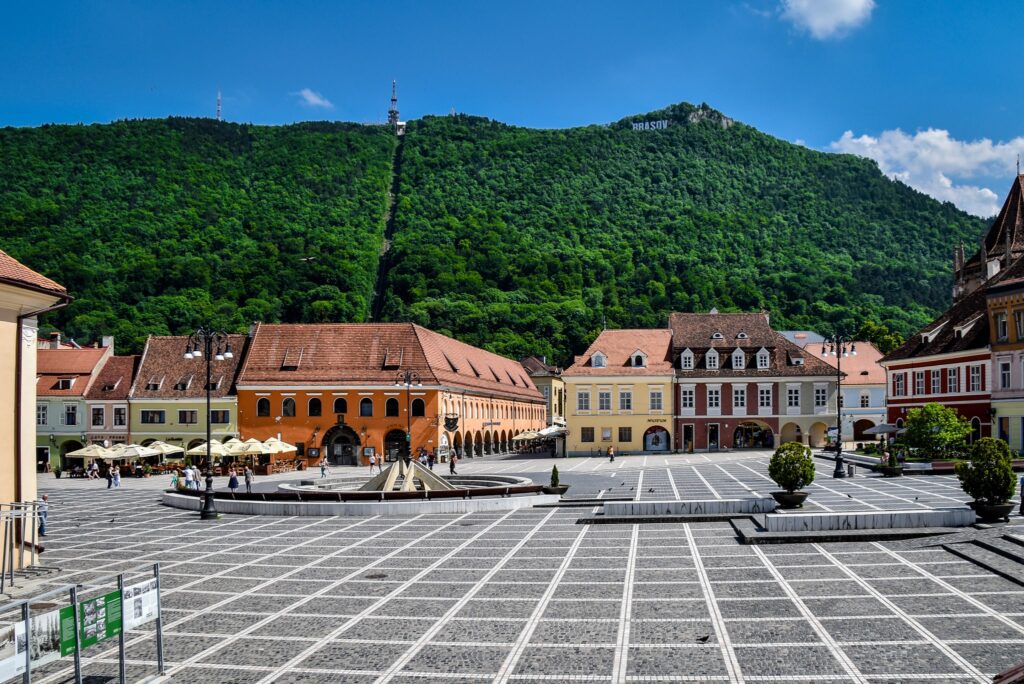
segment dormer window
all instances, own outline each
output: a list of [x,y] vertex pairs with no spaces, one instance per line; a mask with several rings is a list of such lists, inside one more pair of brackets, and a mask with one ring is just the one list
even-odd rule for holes
[[174,389],[178,391],[183,391],[188,390],[191,384],[193,378],[192,374],[188,376],[185,376],[179,379],[179,381],[174,385]]
[[714,332],[712,336],[712,340],[722,340],[724,339],[724,335],[720,332]]
[[642,368],[646,366],[646,357],[642,352],[638,350],[633,353],[631,357],[631,365],[634,367],[638,367]]
[[767,349],[761,348],[757,353],[756,357],[757,359],[757,368],[760,370],[765,370],[769,368],[770,364],[770,355]]
[[740,370],[745,369],[745,356],[742,350],[737,348],[732,354],[732,365],[733,369]]
[[592,356],[591,363],[592,367],[598,368],[602,368],[606,367],[607,360],[603,353],[599,352],[595,352]]
[[163,378],[158,378],[154,376],[150,378],[146,385],[146,391],[159,391],[161,387]]
[[719,368],[719,355],[717,351],[712,349],[707,352],[706,357],[706,365],[707,369],[716,370]]
[[56,389],[59,390],[70,390],[74,383],[75,378],[59,378],[57,382]]
[[694,367],[694,353],[689,349],[685,349],[680,356],[680,368],[686,370],[692,370]]
[[737,334],[736,339],[740,340],[744,340],[748,339],[748,334],[742,331]]

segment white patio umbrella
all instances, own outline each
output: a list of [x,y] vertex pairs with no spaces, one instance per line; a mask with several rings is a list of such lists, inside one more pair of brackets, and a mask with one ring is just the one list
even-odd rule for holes
[[185,450],[183,447],[170,444],[159,440],[149,444],[148,448],[158,451],[162,457],[176,454],[184,454]]
[[[221,457],[230,454],[230,450],[224,444],[214,438],[209,443],[211,457]],[[186,451],[186,455],[197,456],[207,456],[207,444],[203,443]]]
[[145,458],[160,455],[161,452],[148,446],[143,446],[136,444],[118,444],[110,450],[110,457],[116,459],[128,459]]
[[251,438],[243,442],[239,441],[232,449],[231,453],[235,455],[258,455],[271,453],[270,447],[259,440],[255,438]]
[[91,444],[80,449],[66,453],[65,455],[69,457],[84,458],[107,458],[110,454],[110,450],[98,444]]
[[536,439],[541,436],[538,432],[534,431],[526,431],[514,437],[512,441],[527,441]]
[[279,439],[272,437],[265,441],[264,444],[270,451],[266,453],[274,454],[297,452],[297,447],[284,442]]

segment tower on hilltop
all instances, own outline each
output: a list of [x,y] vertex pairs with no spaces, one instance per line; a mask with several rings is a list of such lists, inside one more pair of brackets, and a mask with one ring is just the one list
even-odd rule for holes
[[404,134],[405,123],[399,120],[399,112],[397,102],[397,83],[393,79],[392,86],[392,92],[388,114],[388,125],[395,131],[398,136]]

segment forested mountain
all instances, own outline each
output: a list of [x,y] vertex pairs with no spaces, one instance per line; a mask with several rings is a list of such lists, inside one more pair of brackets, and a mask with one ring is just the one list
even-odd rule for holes
[[[524,129],[465,115],[409,121],[405,136],[396,140],[384,127],[326,123],[265,127],[180,119],[0,130],[0,247],[69,287],[77,300],[57,318],[68,334],[88,339],[103,333],[135,346],[148,333],[180,332],[205,321],[236,331],[253,319],[295,321],[366,320],[380,264],[382,320],[411,320],[508,355],[539,353],[565,362],[603,327],[662,326],[671,310],[769,309],[776,327],[857,329],[867,319],[910,333],[948,303],[952,246],[961,238],[973,245],[985,223],[888,179],[867,159],[818,152],[764,135],[708,108],[682,104],[605,126],[558,130]],[[664,130],[632,130],[632,121],[670,120]],[[389,216],[390,188],[398,191]]]

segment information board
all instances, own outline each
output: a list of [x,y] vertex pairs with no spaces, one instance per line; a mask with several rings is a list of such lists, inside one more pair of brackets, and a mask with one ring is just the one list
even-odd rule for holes
[[0,682],[24,673],[25,669],[25,652],[27,647],[30,651],[32,669],[54,661],[65,655],[61,650],[60,614],[72,610],[70,606],[63,610],[55,610],[30,617],[30,634],[26,637],[24,621],[0,627]]
[[122,625],[123,630],[130,630],[157,619],[159,615],[159,604],[156,578],[152,578],[142,582],[124,587],[122,591],[123,620]]
[[79,602],[80,613],[81,648],[84,649],[121,633],[122,627],[122,600],[120,591],[116,590],[105,595]]

